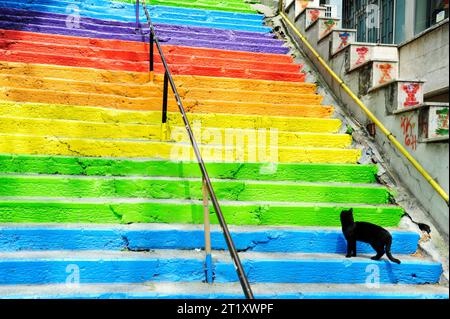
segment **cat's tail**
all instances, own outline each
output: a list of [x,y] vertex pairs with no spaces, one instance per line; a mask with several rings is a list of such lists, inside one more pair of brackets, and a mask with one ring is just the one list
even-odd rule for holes
[[401,264],[401,261],[393,257],[391,253],[392,239],[392,237],[391,237],[386,245],[386,255],[389,259],[390,260],[395,263],[400,264]]

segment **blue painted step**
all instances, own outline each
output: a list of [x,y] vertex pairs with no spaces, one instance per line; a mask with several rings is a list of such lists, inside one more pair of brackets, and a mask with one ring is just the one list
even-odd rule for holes
[[[202,282],[204,278],[204,254],[199,251],[164,250],[145,253],[94,251],[77,252],[73,251],[0,253],[0,285],[36,284],[64,284],[72,272],[79,273],[81,284],[109,283],[180,282]],[[379,278],[379,284],[404,284],[413,285],[438,283],[442,272],[442,266],[438,263],[402,255],[396,255],[402,261],[402,265],[394,264],[384,259],[375,263],[366,256],[349,259],[336,255],[331,255],[257,253],[240,253],[244,268],[251,283],[304,283],[327,284],[364,284],[373,277]],[[230,261],[228,253],[213,251],[215,282],[219,283],[238,282],[234,264]]]
[[[121,250],[128,249],[134,251],[139,251],[157,249],[175,249],[190,250],[204,247],[204,235],[202,226],[188,225],[173,225],[157,224],[125,226],[71,225],[14,225],[2,224],[0,228],[0,251],[15,251],[28,250],[32,251],[47,250]],[[344,254],[346,250],[346,242],[340,229],[281,227],[231,227],[233,240],[239,251],[269,252],[328,253]],[[393,231],[393,243],[392,250],[393,254],[412,254],[416,252],[420,236],[416,233],[403,231]],[[216,250],[223,250],[227,248],[222,232],[217,226],[213,226],[212,236],[212,247]],[[375,252],[368,244],[358,242],[358,252],[371,254]]]
[[[230,30],[237,30],[266,33],[270,33],[272,28],[263,26],[262,16],[258,15],[247,15],[244,17],[230,13],[219,11],[211,11],[160,6],[151,7],[152,22],[158,24],[189,25],[221,29]],[[129,22],[135,22],[135,12],[134,5],[130,5],[122,7],[115,7],[111,8],[85,6],[76,10],[72,7],[68,8],[68,4],[59,2],[37,1],[33,3],[25,3],[13,0],[0,2],[0,7],[28,10],[61,14],[73,13],[77,13],[82,17]],[[145,22],[145,15],[141,9],[141,19]],[[251,20],[247,17],[252,16]],[[77,3],[71,3],[73,5]]]
[[[179,282],[175,283],[155,283],[151,285],[145,284],[103,285],[104,284],[71,286],[65,285],[7,286],[0,286],[0,299],[122,299],[243,299],[242,290],[238,283],[230,284],[219,284],[211,285],[200,283],[188,283]],[[430,285],[426,286],[384,285],[376,290],[366,285],[330,285],[280,284],[254,284],[252,288],[257,299],[445,299],[449,299],[448,288]]]

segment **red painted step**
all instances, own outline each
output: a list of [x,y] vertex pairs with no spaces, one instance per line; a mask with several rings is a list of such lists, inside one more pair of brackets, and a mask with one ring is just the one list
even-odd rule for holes
[[[0,59],[4,61],[60,65],[140,72],[147,72],[149,55],[148,44],[124,41],[81,38],[64,36],[57,36],[26,32],[1,30],[2,39],[0,39]],[[294,64],[291,56],[270,54],[259,54],[243,52],[172,46],[164,46],[163,49],[174,74],[248,78],[269,80],[304,81],[305,75],[300,72],[302,66]],[[159,56],[156,56],[156,72],[163,72]]]

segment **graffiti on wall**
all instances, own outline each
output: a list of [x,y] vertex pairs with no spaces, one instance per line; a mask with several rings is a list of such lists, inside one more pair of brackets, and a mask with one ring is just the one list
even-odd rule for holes
[[347,32],[342,32],[344,33],[339,33],[339,37],[341,41],[339,46],[338,49],[342,49],[344,47],[348,45],[348,41],[351,34]]
[[329,19],[324,21],[323,25],[325,28],[326,29],[322,32],[321,37],[322,37],[326,35],[332,31],[335,26],[337,26],[337,22],[335,20]]
[[449,108],[447,107],[437,110],[436,109],[437,121],[437,127],[435,133],[438,136],[444,136],[449,135]]
[[308,6],[313,0],[301,0],[300,3],[302,9],[306,9]]
[[378,65],[379,70],[380,68],[381,73],[381,77],[379,81],[378,82],[379,84],[383,84],[388,82],[392,80],[392,76],[391,73],[393,69],[393,68],[392,64],[388,63],[384,63],[386,64],[382,64]]
[[356,61],[356,65],[359,65],[365,63],[367,60],[367,54],[369,51],[370,50],[366,47],[360,47],[356,49],[356,51],[358,56],[358,60]]
[[407,107],[411,107],[419,105],[420,103],[417,99],[417,94],[419,91],[421,87],[421,85],[417,83],[410,83],[402,86],[402,89],[407,95],[405,102],[404,101],[403,106]]
[[405,145],[415,151],[417,148],[417,139],[418,141],[417,135],[415,132],[416,126],[417,126],[412,115],[408,116],[402,116],[401,119],[401,124],[402,132],[404,137],[404,141]]
[[318,20],[318,19],[320,15],[320,10],[316,9],[314,9],[309,11],[310,18],[310,22],[311,24],[317,20]]

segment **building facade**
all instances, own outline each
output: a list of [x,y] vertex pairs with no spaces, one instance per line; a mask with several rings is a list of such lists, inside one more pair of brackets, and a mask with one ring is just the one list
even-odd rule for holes
[[413,79],[425,81],[425,102],[448,102],[449,87],[448,80],[449,72],[448,47],[449,41],[448,32],[449,10],[449,0],[343,0],[342,7],[342,27],[357,30],[357,42],[363,42],[385,44],[398,44],[399,51],[401,74]]

